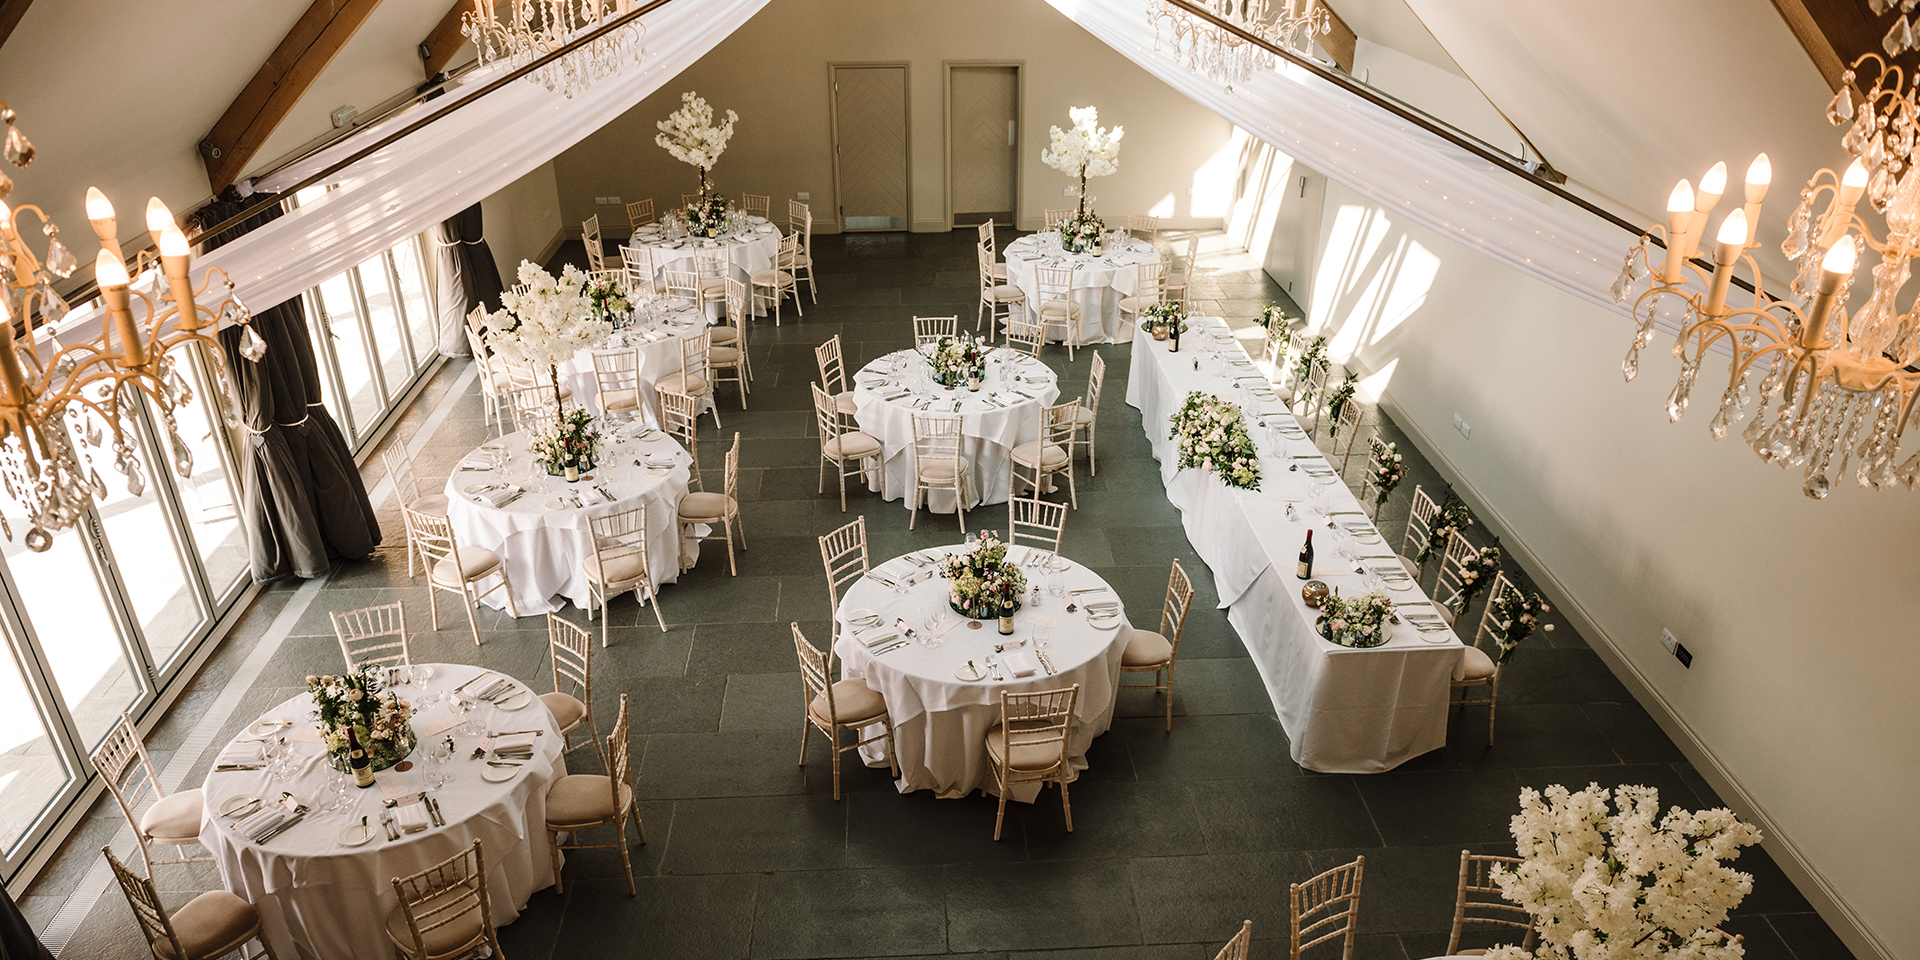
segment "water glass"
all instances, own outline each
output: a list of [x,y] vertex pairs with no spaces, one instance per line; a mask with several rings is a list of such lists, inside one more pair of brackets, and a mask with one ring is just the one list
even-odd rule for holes
[[1065,590],[1064,584],[1060,575],[1056,573],[1048,577],[1047,591],[1053,598],[1064,598]]

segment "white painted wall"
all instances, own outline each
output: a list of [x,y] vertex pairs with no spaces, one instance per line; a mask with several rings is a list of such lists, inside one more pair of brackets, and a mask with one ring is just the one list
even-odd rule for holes
[[[1920,884],[1911,867],[1920,857],[1920,594],[1914,590],[1913,544],[1920,543],[1920,499],[1905,491],[1873,493],[1846,482],[1824,503],[1800,495],[1801,477],[1763,465],[1734,434],[1716,445],[1705,430],[1717,393],[1702,376],[1702,397],[1681,424],[1667,423],[1664,400],[1678,367],[1656,344],[1636,381],[1623,384],[1619,368],[1631,332],[1629,321],[1548,287],[1420,227],[1408,225],[1340,185],[1329,186],[1309,318],[1312,327],[1332,334],[1333,355],[1385,382],[1382,401],[1549,592],[1736,810],[1769,828],[1768,849],[1845,938],[1851,925],[1871,932],[1884,956],[1920,957]],[[1696,656],[1686,670],[1658,645],[1661,628],[1670,628]],[[1471,441],[1451,428],[1455,412],[1472,425]]]
[[523,259],[542,264],[557,248],[563,235],[554,165],[548,162],[481,202],[484,233],[505,285],[510,288],[515,283],[519,264]]
[[1473,83],[1466,77],[1363,37],[1357,39],[1352,75],[1373,87],[1497,148],[1517,156],[1520,150],[1520,137]]

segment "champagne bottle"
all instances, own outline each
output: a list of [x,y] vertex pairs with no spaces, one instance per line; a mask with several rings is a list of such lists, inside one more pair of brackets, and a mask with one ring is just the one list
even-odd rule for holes
[[998,632],[1003,635],[1011,635],[1014,630],[1014,620],[1015,602],[1010,596],[1002,600],[998,622]]
[[359,742],[354,728],[349,726],[347,730],[349,753],[349,764],[356,787],[365,788],[374,786],[375,780],[368,756]]
[[1310,528],[1307,532],[1306,539],[1299,553],[1297,571],[1296,575],[1299,579],[1306,580],[1311,578],[1314,554],[1312,539],[1313,532]]

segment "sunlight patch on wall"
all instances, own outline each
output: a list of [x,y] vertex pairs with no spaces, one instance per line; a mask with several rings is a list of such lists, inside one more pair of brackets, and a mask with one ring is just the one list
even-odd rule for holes
[[1400,358],[1396,357],[1389,360],[1377,371],[1356,381],[1355,395],[1363,404],[1376,404],[1387,388]]
[[1336,213],[1316,278],[1311,313],[1314,328],[1329,337],[1329,354],[1341,362],[1353,356],[1363,346],[1376,344],[1425,304],[1441,262],[1432,251],[1411,239],[1375,207],[1348,204]]
[[1239,172],[1239,162],[1247,142],[1248,134],[1236,126],[1220,148],[1193,173],[1189,215],[1196,217],[1213,217],[1224,218],[1230,215]]
[[1159,217],[1171,217],[1175,215],[1176,209],[1176,199],[1173,193],[1168,192],[1147,211],[1148,215]]

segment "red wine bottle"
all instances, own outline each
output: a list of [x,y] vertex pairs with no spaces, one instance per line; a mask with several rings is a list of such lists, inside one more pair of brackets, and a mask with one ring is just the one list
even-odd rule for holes
[[356,787],[365,788],[373,786],[375,780],[367,754],[359,742],[354,728],[350,725],[347,730],[349,753],[349,764]]
[[1296,575],[1299,579],[1306,580],[1311,579],[1314,555],[1312,540],[1313,531],[1309,529],[1304,543],[1299,553],[1297,571]]

